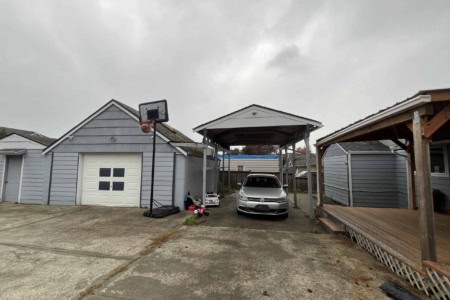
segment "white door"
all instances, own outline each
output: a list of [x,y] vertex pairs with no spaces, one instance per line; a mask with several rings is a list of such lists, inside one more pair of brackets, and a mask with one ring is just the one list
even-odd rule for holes
[[81,197],[81,205],[95,205],[125,207],[140,207],[140,201],[141,180],[142,158],[140,152],[139,154],[83,154],[83,158]]
[[4,201],[13,202],[17,202],[19,197],[20,182],[21,178],[22,160],[22,156],[7,156],[7,162],[6,171],[4,183]]

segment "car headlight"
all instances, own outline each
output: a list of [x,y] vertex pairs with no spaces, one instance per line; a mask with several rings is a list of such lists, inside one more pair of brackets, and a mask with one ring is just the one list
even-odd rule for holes
[[244,201],[248,201],[248,197],[244,195],[240,195],[239,198],[239,200]]
[[282,197],[278,198],[276,202],[280,203],[288,201],[287,200],[287,198],[285,197]]

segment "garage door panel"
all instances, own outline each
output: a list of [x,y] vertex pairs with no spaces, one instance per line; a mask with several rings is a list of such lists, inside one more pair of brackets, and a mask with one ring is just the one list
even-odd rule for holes
[[[131,207],[140,207],[140,201],[141,171],[142,161],[141,154],[85,154],[83,157],[83,167],[81,201],[81,205],[97,205],[108,206]],[[101,187],[108,190],[100,190],[100,182],[104,183]],[[104,169],[102,173],[105,176],[100,176],[100,169]]]

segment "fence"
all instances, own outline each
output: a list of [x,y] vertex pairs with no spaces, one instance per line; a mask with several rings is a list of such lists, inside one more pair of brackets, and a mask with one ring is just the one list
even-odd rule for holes
[[[230,189],[237,189],[237,183],[243,183],[245,179],[251,172],[245,171],[230,171]],[[296,184],[297,192],[307,192],[307,178],[295,178]],[[225,188],[228,187],[228,173],[226,170],[224,174],[220,170],[219,181],[219,187],[221,187],[223,181]],[[288,185],[288,189],[291,193],[292,191],[294,177],[291,173],[289,176],[289,182],[286,181],[286,176],[284,173],[284,183]],[[313,193],[317,193],[317,187],[316,174],[312,172],[312,187]],[[276,175],[278,178],[279,173],[263,173],[265,174],[269,174]],[[222,178],[223,174],[225,178]]]

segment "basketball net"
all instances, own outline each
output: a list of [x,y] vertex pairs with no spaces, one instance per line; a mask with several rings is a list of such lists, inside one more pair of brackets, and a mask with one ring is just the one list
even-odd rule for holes
[[153,120],[150,120],[139,122],[140,123],[141,131],[144,133],[149,133],[154,126],[155,122],[155,120],[151,119]]

